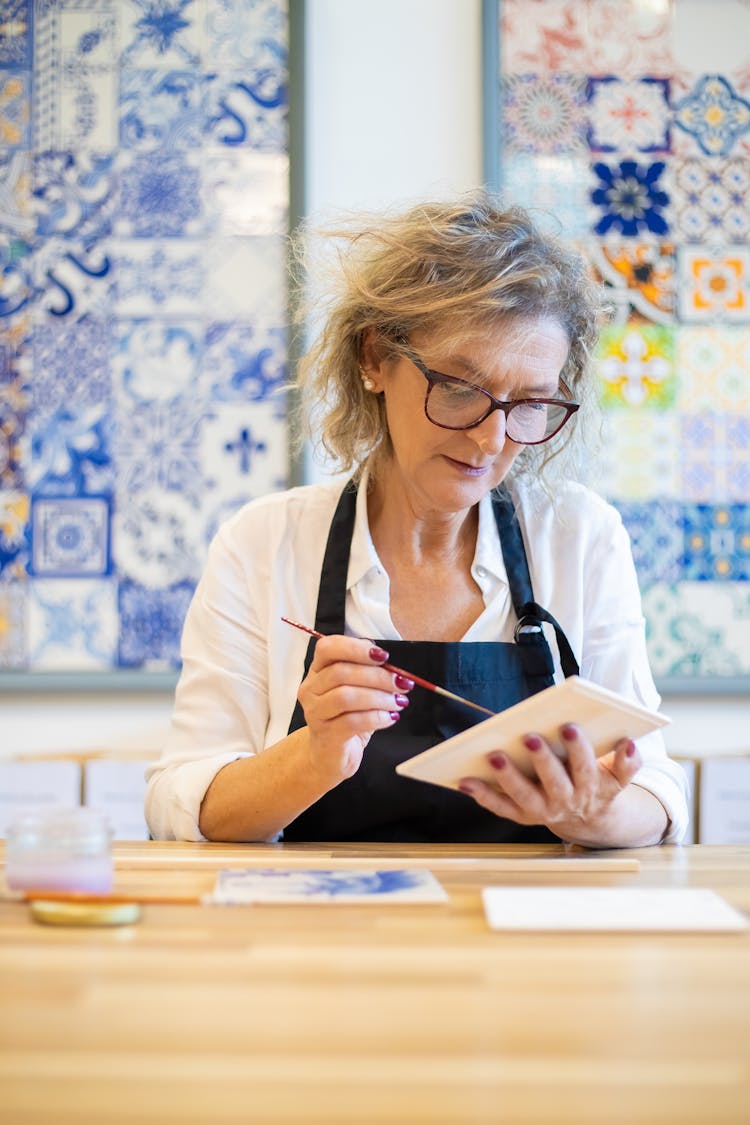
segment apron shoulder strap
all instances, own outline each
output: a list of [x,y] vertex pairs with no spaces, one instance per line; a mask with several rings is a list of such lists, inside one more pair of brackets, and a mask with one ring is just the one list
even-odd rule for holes
[[553,616],[536,602],[534,598],[527,557],[522,535],[514,504],[505,486],[492,495],[493,509],[497,525],[513,604],[517,619],[514,636],[516,642],[524,635],[543,632],[542,621],[551,624],[555,632],[562,670],[565,677],[579,674],[580,669],[570,644],[562,628]]

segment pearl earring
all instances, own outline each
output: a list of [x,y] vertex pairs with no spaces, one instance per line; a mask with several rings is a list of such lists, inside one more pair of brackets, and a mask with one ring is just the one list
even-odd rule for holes
[[375,389],[375,384],[367,375],[363,367],[360,364],[359,371],[363,386],[366,391],[371,392]]

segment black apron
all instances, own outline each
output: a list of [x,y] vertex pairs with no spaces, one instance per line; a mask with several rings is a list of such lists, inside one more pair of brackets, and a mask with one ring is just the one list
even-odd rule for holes
[[[397,724],[372,734],[357,773],[328,792],[287,826],[282,836],[288,841],[492,842],[554,842],[558,839],[545,826],[523,826],[490,813],[465,794],[396,774],[395,765],[482,720],[479,712],[416,686]],[[554,625],[564,675],[578,674],[578,667],[565,635],[551,616],[534,602],[525,550],[512,501],[505,489],[492,498],[517,623],[514,642],[435,642],[371,639],[389,653],[389,661],[492,710],[498,712],[553,684],[553,658],[540,624],[544,619]],[[356,508],[357,486],[350,481],[343,491],[331,525],[321,573],[315,629],[324,634],[344,634],[347,575]],[[289,734],[305,725],[304,713],[298,700],[289,726]],[[309,644],[305,662],[305,676],[313,659],[315,638]]]

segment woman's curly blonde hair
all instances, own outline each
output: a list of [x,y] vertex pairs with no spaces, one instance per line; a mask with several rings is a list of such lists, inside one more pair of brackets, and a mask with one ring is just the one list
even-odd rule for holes
[[[587,372],[603,309],[599,288],[592,282],[582,256],[539,228],[526,210],[518,206],[505,206],[488,192],[480,191],[453,202],[426,202],[400,213],[354,218],[314,233],[336,251],[323,267],[312,259],[310,232],[303,229],[295,241],[299,294],[312,276],[317,292],[296,304],[302,323],[321,323],[316,339],[299,363],[300,409],[306,419],[313,418],[322,446],[344,472],[358,471],[372,452],[389,446],[383,397],[364,390],[360,369],[364,334],[373,331],[386,355],[399,355],[415,332],[464,335],[478,329],[491,329],[508,317],[530,320],[551,316],[561,324],[571,344],[561,377],[578,402],[588,396]],[[555,439],[532,452],[545,461],[561,447]]]

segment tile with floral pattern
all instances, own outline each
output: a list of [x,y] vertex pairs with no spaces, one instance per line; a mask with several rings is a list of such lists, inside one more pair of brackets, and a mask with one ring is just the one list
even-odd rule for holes
[[620,238],[607,241],[585,244],[588,256],[598,276],[608,287],[607,300],[615,305],[615,321],[622,324],[634,313],[654,322],[669,324],[674,322],[676,298],[674,247],[671,243]]
[[750,91],[736,89],[726,77],[716,74],[705,74],[700,77],[687,95],[676,99],[673,104],[674,126],[690,141],[684,147],[684,151],[695,153],[699,151],[710,157],[726,157],[739,148],[745,148],[750,140],[750,101],[747,96]]
[[629,535],[640,586],[643,592],[659,582],[674,583],[680,581],[684,538],[680,524],[681,506],[676,500],[653,499],[646,502],[630,502],[619,500],[615,502]]
[[26,471],[27,482],[33,494],[56,497],[94,496],[111,493],[114,481],[114,466],[112,456],[113,417],[105,404],[84,404],[78,407],[68,403],[49,415],[31,414],[28,427],[30,448]]
[[68,408],[101,407],[111,409],[113,402],[112,371],[113,326],[111,321],[86,318],[72,325],[65,321],[44,323],[36,326],[31,343],[33,362],[31,389],[35,416],[43,418]]
[[204,226],[200,203],[201,187],[201,165],[196,157],[177,152],[157,153],[129,153],[121,160],[119,209],[114,232],[122,237],[139,238],[188,238],[202,234]]
[[36,222],[36,235],[45,239],[62,236],[67,239],[78,240],[86,247],[111,235],[113,218],[117,206],[114,153],[56,152],[36,153],[33,163],[33,206]]
[[696,690],[700,689],[701,678],[723,678],[750,674],[750,584],[744,582],[684,581],[676,585],[659,584],[644,592],[643,606],[647,624],[647,645],[652,670],[656,678],[676,677],[695,680]]
[[627,80],[611,76],[589,79],[587,89],[588,111],[588,142],[592,152],[635,154],[640,153],[667,153],[671,147],[670,135],[671,113],[669,103],[669,79],[649,77]]
[[205,20],[206,0],[122,0],[118,0],[119,40],[122,48],[119,61],[121,67],[173,69],[177,67],[188,68],[198,67],[202,61],[203,45],[201,30]]
[[201,239],[156,239],[115,239],[111,244],[111,258],[114,281],[113,300],[117,314],[125,318],[160,319],[168,317],[179,318],[203,312],[206,283],[205,247]]
[[678,253],[678,285],[680,318],[687,322],[719,322],[750,323],[750,246],[742,244],[721,248],[705,245],[680,247]]
[[505,152],[527,152],[541,154],[557,154],[574,151],[583,152],[586,146],[585,133],[585,102],[586,86],[585,79],[572,75],[555,73],[551,74],[516,74],[502,80],[501,86],[503,110],[501,124],[501,137]]
[[663,409],[673,404],[676,392],[676,376],[674,362],[674,329],[660,325],[631,321],[624,325],[610,325],[603,328],[596,354],[596,367],[601,401],[604,407],[633,407]]
[[683,576],[686,581],[750,581],[750,504],[697,504],[684,504],[682,512],[684,539]]
[[161,588],[180,581],[196,582],[206,561],[201,522],[194,499],[181,492],[152,486],[133,491],[118,489],[113,527],[113,557],[118,574],[135,582],[144,588]]
[[654,235],[661,236],[669,234],[668,213],[669,196],[666,190],[665,161],[643,163],[627,159],[614,163],[595,162],[592,167],[592,185],[590,195],[592,206],[592,224],[594,232],[602,237],[611,234],[630,237]]
[[680,416],[682,475],[682,495],[689,500],[708,502],[723,498],[730,502],[740,502],[750,498],[750,411],[744,414],[703,412],[699,414],[684,414]]
[[192,597],[194,585],[187,581],[179,582],[164,588],[148,589],[128,579],[122,579],[119,584],[118,603],[120,629],[118,651],[118,663],[121,667],[155,669],[178,668],[180,660],[179,643],[183,622]]
[[648,74],[671,74],[672,68],[670,10],[652,5],[624,3],[620,0],[504,0],[500,7],[502,67],[505,73],[545,71],[559,71],[583,74],[620,74],[626,77]]
[[596,487],[614,501],[640,501],[680,496],[680,455],[677,441],[679,432],[678,419],[674,411],[646,411],[634,408],[623,408],[605,412],[602,427],[602,448],[597,459],[597,474]]
[[[275,323],[229,323],[218,321],[206,325],[204,359],[199,379],[202,393],[214,402],[262,402],[279,395],[289,377],[287,357],[287,328]],[[281,411],[285,410],[286,404],[282,402]]]
[[675,160],[673,167],[672,223],[675,240],[689,243],[732,243],[750,241],[750,171],[747,160],[736,158],[731,159],[687,157]]
[[747,413],[750,409],[750,326],[696,326],[680,325],[676,331],[676,365],[679,375],[677,405],[678,409],[694,413],[702,411]]
[[36,671],[101,670],[113,667],[116,658],[118,633],[116,580],[109,578],[85,578],[72,582],[61,579],[34,579],[29,585],[28,623],[30,658]]
[[111,556],[110,499],[105,496],[33,496],[31,507],[31,560],[30,573],[37,577],[66,578],[95,577],[109,574],[111,569]]

